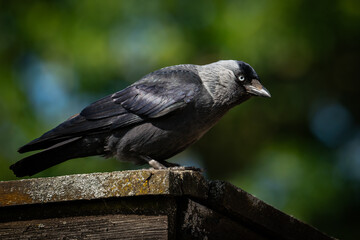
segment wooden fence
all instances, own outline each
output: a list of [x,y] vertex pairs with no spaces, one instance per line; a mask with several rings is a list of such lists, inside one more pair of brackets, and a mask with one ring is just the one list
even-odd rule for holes
[[316,229],[276,209],[244,191],[226,182],[216,181],[207,181],[199,172],[189,171],[147,170],[84,174],[0,182],[0,239],[183,239],[296,239],[300,240],[309,239],[332,239]]

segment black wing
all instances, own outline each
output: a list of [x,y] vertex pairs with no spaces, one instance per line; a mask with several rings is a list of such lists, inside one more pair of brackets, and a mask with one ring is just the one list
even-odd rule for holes
[[171,70],[169,71],[161,70],[150,74],[134,84],[122,90],[95,102],[87,107],[78,115],[66,121],[50,131],[19,149],[19,153],[34,150],[47,148],[55,144],[77,137],[90,134],[102,133],[114,129],[129,126],[129,125],[142,122],[148,119],[161,117],[171,112],[182,108],[194,100],[194,96],[200,91],[201,81],[198,75],[190,71],[182,70]]

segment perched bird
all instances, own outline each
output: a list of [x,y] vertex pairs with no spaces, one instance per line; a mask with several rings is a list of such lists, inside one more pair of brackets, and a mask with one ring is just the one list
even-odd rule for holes
[[16,176],[30,176],[69,159],[97,155],[108,157],[115,157],[123,161],[128,161],[138,164],[148,164],[156,169],[160,169],[179,165],[167,162],[166,160],[187,148],[201,137],[231,108],[247,100],[252,96],[270,97],[270,93],[261,85],[258,75],[250,65],[242,61],[230,60],[222,60],[217,62],[205,65],[196,65],[188,64],[166,67],[151,73],[124,89],[101,99],[89,105],[80,112],[38,138],[21,147],[17,152],[22,153],[42,149],[44,150],[21,160],[10,166]]

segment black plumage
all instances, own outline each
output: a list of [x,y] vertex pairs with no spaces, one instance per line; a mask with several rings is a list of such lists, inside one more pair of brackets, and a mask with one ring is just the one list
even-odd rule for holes
[[115,156],[121,160],[142,164],[148,163],[155,168],[161,168],[173,165],[165,161],[165,160],[183,150],[196,141],[208,130],[232,107],[246,100],[253,95],[270,96],[267,90],[263,88],[255,71],[247,63],[231,60],[227,60],[201,66],[195,65],[178,65],[161,69],[147,75],[127,88],[99,100],[89,105],[79,113],[43,135],[27,144],[19,149],[20,153],[43,149],[43,151],[22,159],[10,167],[18,177],[31,175],[57,164],[72,158],[100,155],[107,157]]

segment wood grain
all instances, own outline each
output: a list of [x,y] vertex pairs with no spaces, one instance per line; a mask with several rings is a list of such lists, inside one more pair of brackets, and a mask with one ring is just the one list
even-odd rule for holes
[[168,239],[168,217],[163,215],[156,216],[134,215],[106,215],[104,216],[91,216],[79,217],[59,218],[24,221],[19,221],[4,223],[0,223],[0,239],[5,240],[32,239],[117,239]]
[[53,202],[61,202],[77,200],[89,200],[116,197],[142,196],[157,195],[170,195],[174,196],[189,195],[199,198],[206,198],[208,189],[206,181],[199,172],[186,170],[138,170],[136,171],[128,171],[69,175],[56,177],[26,179],[13,181],[6,181],[0,182],[0,207]]

